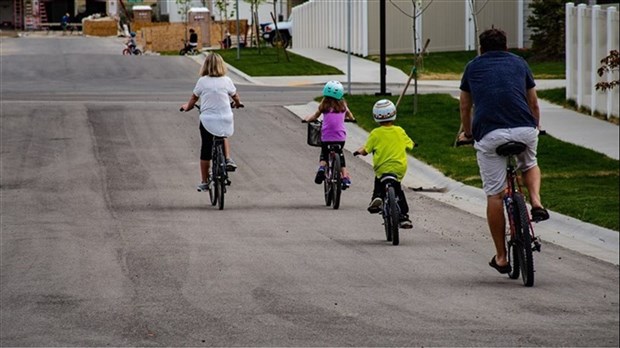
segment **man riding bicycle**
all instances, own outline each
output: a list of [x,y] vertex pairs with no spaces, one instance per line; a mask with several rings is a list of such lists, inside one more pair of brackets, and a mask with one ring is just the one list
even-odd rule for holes
[[[496,153],[497,147],[509,141],[526,143],[527,149],[517,157],[518,167],[521,171],[530,197],[532,219],[540,222],[549,218],[548,212],[542,205],[540,197],[541,172],[536,159],[539,132],[540,114],[534,80],[528,65],[524,59],[507,51],[507,42],[506,35],[501,29],[489,29],[480,34],[481,54],[468,63],[462,78],[460,88],[460,112],[463,131],[459,136],[459,142],[475,140],[475,146],[484,191],[487,196],[487,220],[496,251],[489,265],[501,273],[510,273],[505,244],[505,232],[506,226],[503,208],[503,194],[506,187],[506,159]],[[472,120],[472,106],[474,110]]]

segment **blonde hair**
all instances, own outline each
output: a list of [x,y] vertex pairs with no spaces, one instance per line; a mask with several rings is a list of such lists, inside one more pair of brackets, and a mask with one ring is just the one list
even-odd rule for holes
[[206,57],[203,65],[200,71],[200,76],[220,77],[226,75],[227,69],[223,59],[219,54],[211,52]]

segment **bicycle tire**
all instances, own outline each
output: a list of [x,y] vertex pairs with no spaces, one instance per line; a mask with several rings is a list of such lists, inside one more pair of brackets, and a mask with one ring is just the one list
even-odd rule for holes
[[384,197],[384,201],[382,207],[382,215],[384,222],[385,223],[383,223],[386,236],[386,240],[389,242],[392,242],[391,226],[391,222],[389,216],[389,208],[387,200]]
[[179,55],[183,56],[184,55],[187,53],[186,49],[184,48],[179,51]]
[[223,210],[224,209],[225,195],[226,190],[225,185],[226,187],[226,182],[225,178],[222,176],[217,180],[216,184],[219,188],[218,189],[218,204],[219,210]]
[[396,200],[396,195],[395,190],[391,185],[388,189],[389,218],[391,222],[390,226],[392,238],[392,245],[399,245],[399,223],[400,215]]
[[325,177],[323,181],[324,193],[324,197],[326,206],[330,206],[332,203],[332,197],[333,199],[332,191],[332,187],[330,182],[331,180],[331,172],[328,164],[326,168],[325,173]]
[[338,209],[340,205],[340,202],[342,190],[341,165],[340,159],[338,154],[335,154],[335,157],[333,161],[332,171],[332,178],[330,181],[332,189],[333,203],[333,209]]
[[130,49],[125,48],[124,50],[123,48],[122,54],[125,55],[129,55],[131,54],[129,50]]
[[532,244],[530,232],[529,218],[523,194],[516,192],[513,197],[513,202],[515,205],[514,216],[515,220],[515,229],[517,240],[517,251],[519,254],[519,265],[521,269],[521,275],[524,286],[529,287],[533,286],[534,282],[534,271],[532,249]]
[[142,55],[142,51],[138,49],[135,49],[134,54],[135,55]]
[[225,157],[223,151],[223,142],[217,143],[216,158],[216,165],[218,169],[218,175],[215,179],[215,184],[217,188],[217,196],[219,211],[224,209],[226,187],[226,166]]
[[[215,191],[215,186],[213,181],[211,181],[208,188],[209,196],[211,205],[214,206],[217,204],[217,194]],[[212,173],[211,180],[213,180],[214,176]]]
[[511,265],[511,270],[508,274],[509,278],[514,279],[518,279],[520,275],[519,254],[519,250],[520,246],[518,244],[516,239],[512,239],[507,243],[508,245],[507,251],[508,255],[508,260],[510,267]]

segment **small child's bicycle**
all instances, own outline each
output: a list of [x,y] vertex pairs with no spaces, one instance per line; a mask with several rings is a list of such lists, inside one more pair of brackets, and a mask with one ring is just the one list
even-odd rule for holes
[[398,203],[399,199],[393,186],[397,181],[396,174],[383,174],[380,180],[384,186],[383,197],[382,196],[383,201],[381,211],[384,222],[384,225],[387,241],[391,241],[393,245],[399,245],[399,227],[401,212]]
[[[335,209],[339,209],[342,190],[347,188],[343,187],[342,176],[342,166],[340,157],[343,150],[342,146],[337,144],[330,144],[328,147],[329,153],[327,161],[327,165],[325,168],[325,179],[323,180],[324,196],[326,206],[331,206]],[[309,123],[317,129],[321,129],[321,121],[314,121]],[[355,120],[344,120],[347,122],[356,123]],[[302,119],[302,123],[308,123],[308,122]]]
[[496,153],[507,158],[507,187],[503,198],[509,225],[509,237],[507,240],[507,248],[508,260],[512,270],[508,274],[511,279],[517,279],[521,275],[524,286],[529,287],[533,286],[534,282],[534,272],[533,251],[541,252],[541,244],[535,235],[522,191],[517,177],[517,173],[515,156],[523,152],[527,148],[524,143],[511,141],[499,146],[496,150]]

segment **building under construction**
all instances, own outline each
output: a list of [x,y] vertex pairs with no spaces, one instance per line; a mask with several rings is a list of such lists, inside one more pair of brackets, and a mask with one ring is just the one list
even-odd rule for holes
[[83,17],[96,13],[106,14],[107,0],[0,0],[0,23],[3,28],[19,30],[33,30],[53,27],[59,25],[63,16],[68,13],[70,17],[70,22],[80,22]]

